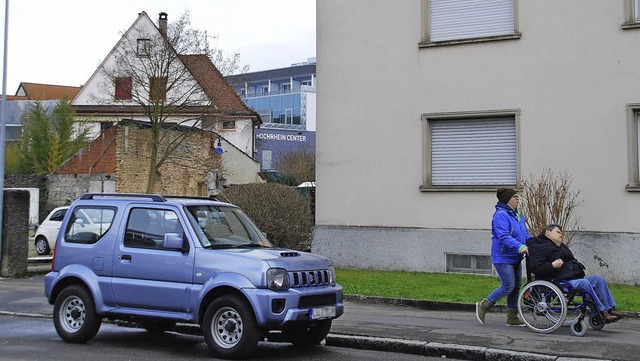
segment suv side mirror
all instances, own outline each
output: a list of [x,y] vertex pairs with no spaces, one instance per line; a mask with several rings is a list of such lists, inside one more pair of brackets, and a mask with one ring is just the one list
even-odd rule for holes
[[176,233],[165,233],[163,240],[163,248],[171,250],[179,250],[182,252],[187,252],[189,248],[185,247],[183,238],[180,234]]

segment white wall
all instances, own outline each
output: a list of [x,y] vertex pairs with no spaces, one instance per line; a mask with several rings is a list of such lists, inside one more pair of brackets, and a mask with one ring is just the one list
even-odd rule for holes
[[640,101],[639,31],[620,30],[623,19],[623,2],[585,1],[578,8],[573,1],[518,1],[521,39],[420,49],[421,31],[420,1],[388,2],[380,0],[356,1],[327,0],[318,3],[318,76],[324,80],[318,86],[318,129],[317,134],[318,180],[317,223],[324,224],[487,229],[496,198],[494,192],[420,192],[418,188],[422,181],[422,138],[421,113],[511,109],[520,109],[521,179],[540,174],[545,167],[570,174],[585,203],[578,211],[584,227],[592,231],[640,232],[637,215],[640,209],[639,195],[624,190],[627,183],[626,104]]
[[[360,268],[404,269],[406,260],[423,271],[441,272],[445,253],[463,250],[470,254],[490,254],[489,228],[496,201],[495,190],[483,191],[420,192],[423,177],[423,133],[421,115],[427,113],[515,109],[519,111],[519,179],[540,175],[545,168],[570,175],[584,205],[575,210],[584,232],[578,238],[584,240],[580,257],[593,270],[600,270],[587,250],[594,249],[609,263],[626,267],[615,271],[619,281],[638,283],[639,263],[629,262],[629,254],[637,255],[640,227],[640,193],[627,191],[629,150],[626,105],[640,102],[640,29],[622,30],[621,25],[625,20],[625,1],[580,1],[559,0],[517,1],[517,15],[521,39],[420,48],[422,29],[422,1],[349,0],[325,0],[317,2],[317,73],[322,82],[317,85],[317,174],[315,251],[331,256],[340,267],[357,258]],[[388,250],[362,257],[358,253],[367,248]],[[348,241],[356,235],[360,248]],[[383,259],[391,254],[395,255],[395,263]],[[416,249],[422,259],[414,261]]]

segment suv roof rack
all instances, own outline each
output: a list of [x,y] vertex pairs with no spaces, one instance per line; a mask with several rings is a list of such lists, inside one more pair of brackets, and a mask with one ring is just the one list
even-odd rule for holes
[[167,202],[166,198],[160,195],[156,194],[147,194],[125,193],[85,193],[79,198],[82,200],[89,200],[97,198],[140,198],[149,199],[155,202]]
[[214,196],[205,197],[203,196],[188,196],[170,195],[166,195],[163,197],[168,198],[173,198],[190,199],[199,200],[220,201]]

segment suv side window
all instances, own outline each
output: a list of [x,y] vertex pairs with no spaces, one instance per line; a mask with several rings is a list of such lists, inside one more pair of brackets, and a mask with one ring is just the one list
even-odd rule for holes
[[141,248],[163,249],[163,241],[165,233],[177,233],[182,237],[184,233],[182,227],[175,212],[171,210],[147,208],[133,208],[130,213],[128,218],[124,241],[124,246],[128,247]]
[[72,243],[94,244],[110,229],[116,210],[112,207],[79,206],[74,209],[67,228],[65,232],[65,241]]

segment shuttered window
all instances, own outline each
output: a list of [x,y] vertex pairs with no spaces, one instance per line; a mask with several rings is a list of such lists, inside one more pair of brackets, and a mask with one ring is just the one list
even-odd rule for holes
[[431,151],[431,186],[466,186],[499,185],[515,185],[517,177],[516,136],[515,115],[506,117],[496,117],[461,119],[445,119],[429,121]]
[[515,0],[430,0],[429,11],[429,20],[430,42],[445,41],[511,35],[515,34]]

